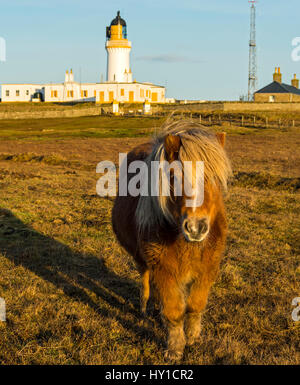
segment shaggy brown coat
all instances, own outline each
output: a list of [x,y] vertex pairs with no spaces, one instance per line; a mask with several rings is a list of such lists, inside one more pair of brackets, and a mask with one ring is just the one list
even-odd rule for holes
[[[227,179],[231,172],[229,162],[223,149],[225,140],[225,134],[214,134],[208,133],[199,125],[189,122],[177,122],[169,127],[155,140],[133,149],[128,155],[128,165],[134,160],[147,160],[157,158],[158,151],[163,151],[164,157],[169,161],[188,159],[185,154],[198,154],[192,160],[204,160],[208,174],[205,174],[205,182],[204,203],[195,209],[185,205],[185,197],[168,197],[167,206],[168,214],[172,216],[172,221],[165,214],[159,197],[143,197],[144,200],[154,199],[152,206],[147,202],[146,206],[140,201],[141,197],[123,196],[117,196],[114,205],[112,215],[113,229],[120,243],[133,257],[142,278],[141,303],[141,309],[144,313],[150,293],[150,286],[154,288],[161,304],[162,314],[168,329],[168,348],[165,356],[173,361],[181,358],[186,344],[191,345],[199,338],[201,327],[201,313],[205,308],[210,288],[217,276],[221,257],[224,252],[227,228],[222,192]],[[207,218],[209,229],[204,239],[199,242],[189,242],[184,235],[183,221],[193,217],[202,218]],[[147,207],[152,210],[150,224],[145,223],[145,211]],[[135,175],[128,173],[128,182]],[[193,151],[188,152],[193,145]]]

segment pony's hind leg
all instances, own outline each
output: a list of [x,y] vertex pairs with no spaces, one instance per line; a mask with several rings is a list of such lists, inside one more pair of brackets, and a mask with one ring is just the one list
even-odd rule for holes
[[142,274],[141,272],[142,284],[140,294],[140,307],[142,314],[146,315],[146,309],[150,294],[150,274],[149,270],[145,270]]

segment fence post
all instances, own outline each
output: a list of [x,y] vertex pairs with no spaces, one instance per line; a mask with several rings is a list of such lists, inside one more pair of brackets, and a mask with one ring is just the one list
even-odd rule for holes
[[268,128],[268,117],[266,117],[266,128]]
[[202,115],[200,113],[199,118],[199,122],[201,125],[202,121]]
[[242,114],[242,123],[241,124],[243,128],[244,125],[244,116]]

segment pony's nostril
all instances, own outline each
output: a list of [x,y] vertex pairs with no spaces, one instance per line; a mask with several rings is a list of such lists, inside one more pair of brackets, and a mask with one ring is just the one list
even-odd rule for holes
[[188,234],[190,231],[189,225],[187,220],[185,220],[184,225],[183,224],[184,229]]
[[194,234],[196,234],[198,230],[197,227],[197,226],[193,221],[185,220],[184,225],[183,224],[184,229],[187,233]]
[[208,229],[208,224],[206,219],[199,221],[199,233],[206,233]]

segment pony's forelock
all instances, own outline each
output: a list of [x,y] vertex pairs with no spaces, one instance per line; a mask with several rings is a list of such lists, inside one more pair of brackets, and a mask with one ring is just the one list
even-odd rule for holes
[[[189,161],[194,163],[198,161],[204,161],[204,182],[209,182],[213,184],[219,184],[226,192],[228,178],[231,174],[231,168],[229,160],[223,148],[218,141],[215,134],[199,124],[188,120],[182,120],[166,124],[156,138],[155,138],[152,151],[145,160],[149,171],[150,170],[152,161],[158,161],[161,163],[167,160],[167,156],[164,146],[164,138],[168,135],[176,135],[180,136],[181,144],[178,156],[178,160],[182,163]],[[157,196],[140,196],[136,211],[136,220],[140,233],[166,221],[170,223],[176,223],[168,207],[168,201],[170,197],[161,194],[162,182],[169,183],[162,178],[167,178],[167,174],[163,170],[159,174],[159,188],[160,194]],[[152,181],[150,177],[148,179],[149,186],[148,190],[150,193]],[[190,184],[194,185],[193,179]]]

